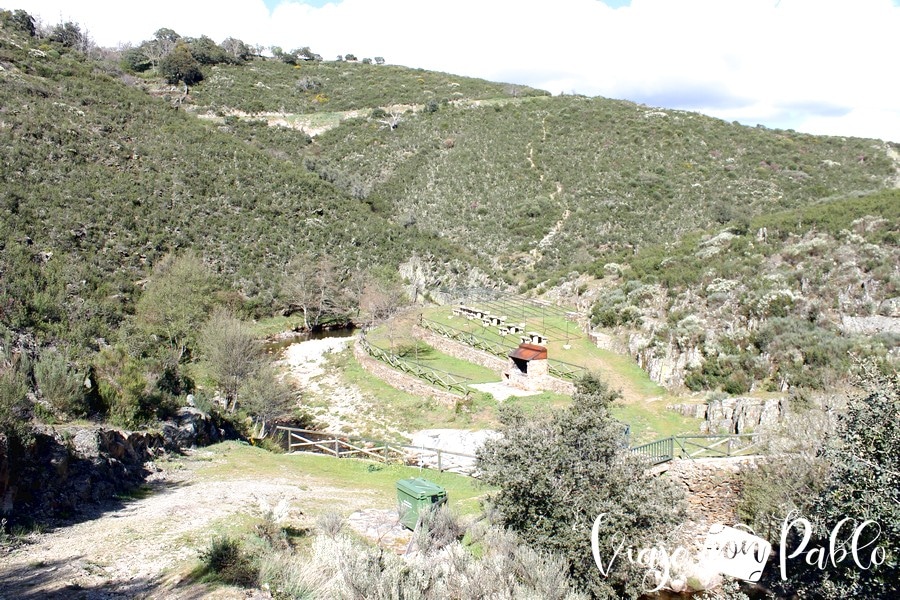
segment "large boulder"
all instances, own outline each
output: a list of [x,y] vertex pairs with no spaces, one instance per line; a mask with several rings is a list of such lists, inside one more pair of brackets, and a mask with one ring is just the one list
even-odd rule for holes
[[173,418],[163,424],[162,434],[167,446],[175,448],[185,448],[208,445],[225,439],[225,432],[219,428],[214,419],[208,414],[198,409],[190,407],[181,407]]

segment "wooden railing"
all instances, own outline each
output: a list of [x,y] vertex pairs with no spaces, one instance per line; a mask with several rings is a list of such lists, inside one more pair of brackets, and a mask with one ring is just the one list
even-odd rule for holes
[[357,437],[342,436],[310,430],[278,426],[275,433],[282,433],[284,448],[289,452],[302,451],[328,455],[338,458],[359,458],[388,463],[396,463],[474,475],[476,457],[473,455],[436,448],[409,445]]
[[[477,476],[476,456],[437,448],[411,445],[357,437],[341,436],[317,431],[279,426],[275,430],[282,435],[284,448],[289,452],[311,452],[339,458],[359,458],[381,462],[416,466]],[[729,435],[685,435],[671,436],[630,448],[631,452],[647,459],[650,465],[657,465],[676,459],[721,458],[750,455],[759,450],[759,434],[733,434]]]
[[371,344],[363,334],[360,335],[359,344],[367,354],[373,358],[382,362],[395,369],[423,380],[437,387],[464,395],[470,393],[469,384],[472,380],[470,378],[427,366],[404,358]]
[[[501,358],[507,359],[510,352],[518,346],[496,342],[467,331],[445,324],[425,318],[420,318],[420,326],[439,335]],[[555,377],[571,381],[575,381],[584,375],[587,371],[584,367],[554,359],[548,359],[548,369],[550,374]]]
[[647,458],[650,463],[654,465],[663,463],[678,458],[686,459],[707,458],[720,458],[751,455],[759,450],[760,440],[759,434],[752,433],[746,434],[711,435],[682,435],[672,436],[630,448],[632,453]]

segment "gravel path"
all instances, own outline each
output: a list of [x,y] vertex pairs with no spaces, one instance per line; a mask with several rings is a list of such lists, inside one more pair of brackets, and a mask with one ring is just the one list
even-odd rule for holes
[[218,480],[196,475],[195,471],[222,458],[203,449],[189,453],[150,477],[150,492],[141,499],[109,502],[91,514],[83,515],[84,520],[45,533],[28,535],[24,544],[11,551],[0,548],[0,600],[77,599],[129,599],[133,598],[186,600],[203,598],[224,599],[248,598],[246,590],[194,583],[189,576],[191,569],[199,565],[198,558],[207,547],[214,532],[227,526],[230,520],[261,514],[261,505],[274,506],[285,500],[290,508],[288,523],[312,526],[313,519],[300,513],[301,501],[341,502],[353,510],[371,507],[372,497],[364,492],[348,498],[346,491],[333,488],[309,476],[284,479],[263,474],[257,478],[250,472]]

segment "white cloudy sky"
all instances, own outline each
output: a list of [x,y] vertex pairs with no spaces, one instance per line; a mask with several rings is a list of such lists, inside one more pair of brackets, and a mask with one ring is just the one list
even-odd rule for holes
[[147,40],[159,27],[168,27],[185,36],[209,35],[218,42],[231,35],[252,44],[277,45],[287,49],[308,46],[327,59],[351,52],[361,57],[383,56],[391,63],[529,85],[558,93],[575,93],[627,99],[651,105],[700,111],[724,119],[821,134],[866,136],[900,142],[900,89],[898,40],[900,36],[900,0],[331,0],[152,0],[146,3],[117,0],[0,0],[6,8],[23,8],[50,25],[67,19],[79,22],[101,46]]

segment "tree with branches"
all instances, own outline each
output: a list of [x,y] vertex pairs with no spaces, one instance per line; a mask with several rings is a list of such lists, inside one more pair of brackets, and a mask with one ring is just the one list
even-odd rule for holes
[[644,592],[643,573],[637,572],[625,561],[617,561],[605,576],[592,561],[592,531],[596,528],[598,547],[610,560],[618,542],[624,540],[636,547],[652,546],[672,531],[684,517],[683,493],[670,482],[647,475],[645,462],[628,452],[624,425],[610,415],[609,406],[621,396],[595,374],[588,374],[578,381],[571,407],[542,418],[527,417],[519,409],[505,406],[501,414],[502,436],[487,443],[479,453],[479,464],[485,482],[500,488],[492,501],[504,525],[514,530],[532,547],[563,557],[568,561],[570,574],[581,590],[597,598],[637,598]]
[[222,390],[225,396],[225,409],[229,412],[236,412],[238,405],[238,393],[245,381],[256,373],[262,363],[261,348],[250,326],[236,317],[225,309],[219,308],[212,315],[202,328],[200,335],[202,348],[203,362],[212,378]]

